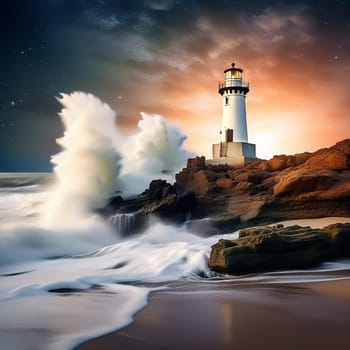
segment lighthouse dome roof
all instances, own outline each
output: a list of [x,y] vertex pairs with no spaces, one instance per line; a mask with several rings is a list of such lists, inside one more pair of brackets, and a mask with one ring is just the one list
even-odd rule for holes
[[231,65],[231,67],[224,70],[224,74],[225,73],[229,71],[238,71],[242,73],[243,73],[243,69],[236,67],[235,68],[235,64],[234,61]]

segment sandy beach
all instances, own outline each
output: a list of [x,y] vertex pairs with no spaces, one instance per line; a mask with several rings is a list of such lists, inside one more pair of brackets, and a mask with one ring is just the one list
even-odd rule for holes
[[241,283],[214,283],[210,286],[198,283],[187,283],[162,291],[152,293],[148,305],[136,315],[134,322],[127,327],[113,333],[82,344],[75,350],[148,349],[237,349],[244,350],[261,349],[278,350],[282,349],[289,350],[329,349],[344,350],[349,348],[350,340],[349,326],[350,322],[350,276],[344,279],[324,282],[292,283]]

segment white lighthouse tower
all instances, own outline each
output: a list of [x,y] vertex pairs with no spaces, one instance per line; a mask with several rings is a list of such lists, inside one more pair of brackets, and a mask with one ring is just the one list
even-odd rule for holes
[[225,80],[219,83],[219,93],[222,97],[222,104],[223,108],[222,117],[222,124],[220,132],[220,144],[213,144],[213,159],[207,162],[213,164],[227,164],[237,166],[244,165],[247,161],[252,161],[256,159],[255,150],[255,145],[248,143],[248,138],[246,114],[246,106],[245,102],[246,96],[249,91],[249,83],[243,79],[243,69],[237,68],[233,62],[232,66],[224,71],[225,75]]
[[249,91],[249,83],[243,80],[242,77],[243,70],[240,68],[236,68],[234,63],[232,63],[232,67],[225,70],[225,80],[221,83],[219,83],[219,92],[222,96],[223,112],[222,118],[221,141],[223,142],[227,141],[248,142],[245,101],[246,95]]

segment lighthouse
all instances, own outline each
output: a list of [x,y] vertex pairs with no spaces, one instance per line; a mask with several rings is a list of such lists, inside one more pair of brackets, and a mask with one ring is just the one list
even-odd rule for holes
[[248,136],[246,112],[246,96],[249,91],[249,83],[243,79],[243,70],[232,63],[231,67],[224,70],[225,77],[224,81],[219,82],[218,91],[222,98],[222,120],[220,132],[220,143],[213,144],[212,148],[213,154],[213,159],[207,162],[211,164],[227,164],[235,166],[241,166],[248,162],[256,159],[256,148],[254,144],[248,143]]
[[224,71],[225,75],[225,80],[219,83],[219,93],[222,97],[222,117],[221,140],[223,142],[231,142],[234,140],[238,142],[248,142],[248,138],[246,116],[246,107],[245,103],[246,95],[249,91],[249,83],[242,78],[243,70],[235,67],[235,63],[232,63],[232,66]]

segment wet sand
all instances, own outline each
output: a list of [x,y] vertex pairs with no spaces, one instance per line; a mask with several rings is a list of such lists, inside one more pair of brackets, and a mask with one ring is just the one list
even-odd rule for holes
[[136,315],[133,323],[123,329],[82,344],[75,350],[88,350],[185,349],[211,349],[224,350],[228,349],[249,350],[262,349],[275,350],[308,350],[312,349],[323,350],[348,350],[350,346],[350,278],[342,280],[306,283],[230,283],[185,283],[166,290],[152,293],[148,305]]

